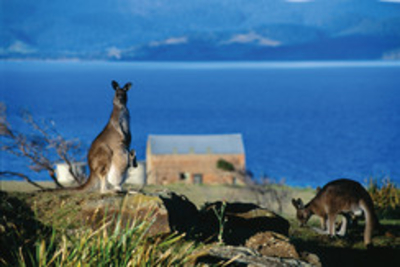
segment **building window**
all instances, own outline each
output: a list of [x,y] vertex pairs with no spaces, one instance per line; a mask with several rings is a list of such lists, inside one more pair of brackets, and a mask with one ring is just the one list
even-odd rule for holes
[[193,183],[196,184],[202,184],[203,182],[203,175],[201,174],[194,174],[193,177]]
[[187,181],[190,176],[189,173],[180,173],[179,176],[179,180],[182,181]]
[[237,185],[237,179],[234,175],[234,177],[232,177],[232,185]]

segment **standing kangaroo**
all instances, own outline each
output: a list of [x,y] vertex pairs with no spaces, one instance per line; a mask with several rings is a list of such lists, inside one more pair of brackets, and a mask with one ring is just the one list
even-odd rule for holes
[[107,124],[103,130],[92,143],[88,153],[88,163],[90,171],[90,175],[86,183],[76,188],[76,190],[84,190],[92,188],[100,179],[100,189],[101,193],[107,192],[107,183],[111,184],[115,191],[122,191],[121,187],[126,178],[126,173],[129,166],[137,167],[136,160],[136,155],[134,149],[129,153],[129,148],[131,140],[131,136],[129,124],[129,112],[126,106],[127,102],[127,91],[131,88],[132,84],[128,82],[122,89],[116,81],[112,81],[112,86],[115,91],[115,95],[113,101],[113,108],[111,116]]
[[342,226],[338,234],[344,236],[346,228],[349,214],[358,214],[363,212],[366,222],[364,233],[364,242],[367,246],[371,244],[372,233],[374,229],[378,228],[379,222],[375,213],[372,199],[369,194],[358,182],[347,179],[341,179],[332,181],[325,185],[309,203],[304,205],[302,199],[292,199],[292,203],[297,211],[297,218],[300,222],[301,226],[304,226],[312,215],[314,214],[320,217],[322,229],[321,233],[329,234],[331,236],[335,236],[335,222],[336,218],[339,214],[344,215]]

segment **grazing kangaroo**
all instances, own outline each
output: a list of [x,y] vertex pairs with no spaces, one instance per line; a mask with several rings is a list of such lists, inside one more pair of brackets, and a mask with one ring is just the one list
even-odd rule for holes
[[322,231],[318,232],[328,234],[333,237],[336,233],[335,228],[335,223],[336,217],[340,214],[345,216],[340,230],[338,234],[344,236],[347,225],[347,221],[350,215],[363,213],[365,217],[366,223],[364,233],[364,242],[367,246],[371,244],[372,232],[379,227],[379,222],[375,213],[372,199],[367,191],[358,182],[347,179],[338,179],[330,182],[317,192],[317,194],[308,204],[304,205],[301,199],[292,199],[292,203],[297,211],[297,218],[300,222],[300,226],[304,226],[312,215],[315,214],[321,218]]
[[122,191],[121,187],[126,178],[126,173],[129,166],[137,167],[136,158],[136,154],[134,150],[129,151],[131,136],[129,124],[129,112],[126,106],[127,102],[127,91],[131,88],[132,84],[128,83],[121,89],[116,81],[112,81],[112,86],[116,92],[113,101],[113,108],[111,116],[107,124],[101,133],[96,138],[91,145],[88,155],[88,163],[90,171],[90,175],[87,181],[82,185],[75,188],[77,190],[86,190],[94,187],[100,180],[100,189],[101,193],[107,192],[107,183],[111,184],[116,191]]

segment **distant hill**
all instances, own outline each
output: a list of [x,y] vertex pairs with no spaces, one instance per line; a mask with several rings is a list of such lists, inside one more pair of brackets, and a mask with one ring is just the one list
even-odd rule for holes
[[5,59],[15,58],[24,59],[63,59],[67,58],[113,60],[288,60],[338,60],[371,59],[398,59],[400,48],[400,4],[370,0],[322,0],[298,3],[281,0],[195,0],[191,1],[181,0],[162,1],[158,0],[107,0],[99,1],[91,0],[79,1],[15,0],[11,1],[1,0],[0,58]]

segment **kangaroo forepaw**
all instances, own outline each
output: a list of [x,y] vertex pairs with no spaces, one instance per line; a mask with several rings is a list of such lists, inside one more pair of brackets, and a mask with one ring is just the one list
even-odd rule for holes
[[327,230],[323,230],[319,228],[315,227],[310,228],[317,233],[323,235],[329,235],[329,232]]
[[337,235],[341,237],[344,237],[346,235],[346,231],[340,231],[336,233],[338,234]]

